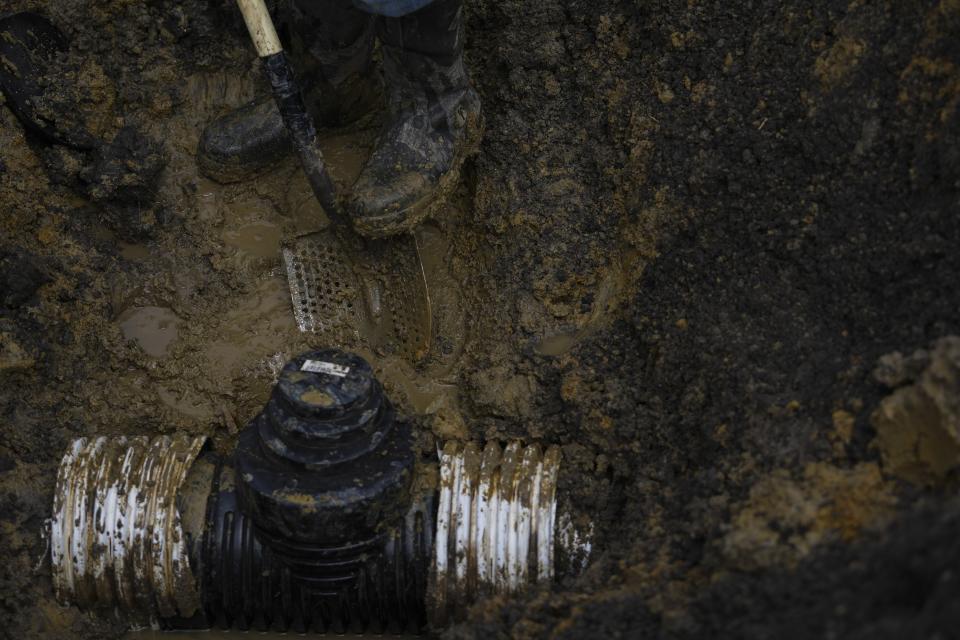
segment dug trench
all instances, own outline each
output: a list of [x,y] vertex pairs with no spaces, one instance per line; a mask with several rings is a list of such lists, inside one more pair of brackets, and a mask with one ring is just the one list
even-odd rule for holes
[[[960,441],[960,251],[960,6],[955,2],[663,2],[474,0],[468,3],[467,63],[485,105],[486,137],[441,216],[420,231],[444,362],[419,369],[343,335],[342,344],[370,356],[400,410],[415,420],[424,453],[446,440],[522,440],[563,446],[559,491],[572,498],[580,523],[593,523],[595,555],[585,573],[517,597],[480,600],[447,637],[952,637],[960,625],[960,502],[956,499]],[[70,2],[34,1],[71,39],[62,91],[96,137],[115,142],[95,157],[32,139],[6,106],[0,109],[0,628],[11,637],[120,637],[126,628],[112,617],[62,608],[53,600],[42,530],[50,509],[57,464],[70,439],[84,435],[187,433],[208,435],[222,452],[262,404],[282,359],[314,344],[294,323],[278,251],[280,241],[322,227],[324,218],[292,158],[250,183],[219,185],[198,174],[193,156],[203,123],[265,90],[232,2]],[[377,118],[323,136],[334,176],[349,183],[377,132]],[[3,11],[25,9],[27,2],[6,0]]]

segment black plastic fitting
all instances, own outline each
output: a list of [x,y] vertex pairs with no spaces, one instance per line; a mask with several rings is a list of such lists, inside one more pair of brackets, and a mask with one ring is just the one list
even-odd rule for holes
[[264,538],[310,544],[338,544],[376,535],[381,527],[400,521],[410,505],[410,488],[414,463],[410,426],[395,421],[394,411],[368,363],[359,356],[327,348],[297,356],[284,367],[267,406],[240,436],[235,457],[240,504]]
[[234,471],[228,466],[219,467],[210,499],[200,567],[204,615],[202,626],[229,629],[307,633],[419,633],[427,624],[425,605],[432,545],[434,504],[430,495],[410,508],[404,519],[373,537],[337,545],[279,544],[276,539],[265,541],[252,520],[241,510],[234,486]]
[[227,628],[308,632],[418,632],[426,625],[425,603],[433,533],[433,496],[428,492],[414,500],[410,491],[415,460],[410,424],[399,420],[367,361],[356,355],[333,348],[304,353],[285,364],[266,406],[241,433],[232,460],[219,462],[213,476],[201,542],[195,552],[203,593],[202,625]]

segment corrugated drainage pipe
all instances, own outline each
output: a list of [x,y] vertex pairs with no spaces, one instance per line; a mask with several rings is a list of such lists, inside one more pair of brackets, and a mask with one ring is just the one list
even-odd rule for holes
[[457,618],[467,605],[484,595],[517,592],[536,582],[554,579],[558,557],[568,566],[581,567],[590,551],[589,532],[576,532],[556,509],[560,448],[447,443],[439,456],[439,487],[426,470],[438,462],[414,459],[411,426],[398,419],[368,363],[355,354],[329,349],[305,353],[286,364],[265,408],[240,435],[235,452],[225,459],[205,449],[203,436],[78,438],[65,454],[58,475],[50,533],[53,580],[57,601],[90,609],[122,612],[132,624],[176,628],[226,628],[306,632],[421,632],[429,623],[438,629]]

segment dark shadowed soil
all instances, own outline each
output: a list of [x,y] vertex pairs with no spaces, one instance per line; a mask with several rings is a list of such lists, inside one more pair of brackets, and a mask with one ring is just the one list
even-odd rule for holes
[[[368,350],[362,339],[342,342],[371,356],[402,411],[418,417],[424,452],[440,439],[520,439],[564,446],[561,491],[582,528],[594,527],[594,557],[586,571],[518,598],[479,601],[448,637],[948,638],[960,636],[960,340],[960,199],[960,1],[912,2],[468,0],[467,62],[484,101],[487,134],[443,217],[420,231],[446,356],[420,369]],[[70,438],[91,434],[191,432],[209,434],[222,451],[266,398],[277,363],[315,341],[295,330],[278,253],[281,239],[320,228],[324,220],[292,158],[252,184],[219,185],[198,174],[193,157],[203,123],[265,90],[231,2],[6,1],[0,9],[41,8],[71,36],[69,70],[80,119],[108,146],[82,153],[30,138],[7,107],[0,107],[0,630],[11,637],[109,637],[123,633],[122,623],[58,606],[53,599],[43,537],[58,462]],[[349,182],[375,134],[376,117],[323,137],[336,177]]]

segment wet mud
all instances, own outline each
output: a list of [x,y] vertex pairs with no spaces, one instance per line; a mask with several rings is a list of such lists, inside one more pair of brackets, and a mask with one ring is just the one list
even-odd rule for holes
[[[430,357],[418,365],[346,331],[336,341],[370,359],[400,411],[414,419],[425,456],[442,440],[559,445],[564,456],[556,489],[576,530],[594,530],[593,559],[585,572],[519,596],[483,598],[446,637],[952,637],[958,627],[960,396],[956,336],[960,334],[960,172],[960,6],[955,2],[663,2],[474,0],[468,3],[467,62],[486,109],[485,139],[437,218],[417,231],[434,314]],[[255,180],[222,185],[199,174],[194,155],[203,123],[267,91],[232,3],[42,1],[28,6],[47,13],[71,40],[66,68],[83,107],[70,115],[101,141],[93,152],[53,146],[27,133],[7,106],[0,109],[0,636],[120,638],[127,627],[109,612],[85,613],[55,603],[43,530],[52,508],[58,461],[76,436],[203,434],[222,452],[260,408],[285,358],[320,343],[297,329],[279,247],[329,225],[292,156]],[[376,138],[378,113],[348,128],[321,133],[334,178],[348,186]],[[18,0],[7,0],[2,11],[29,8]]]

